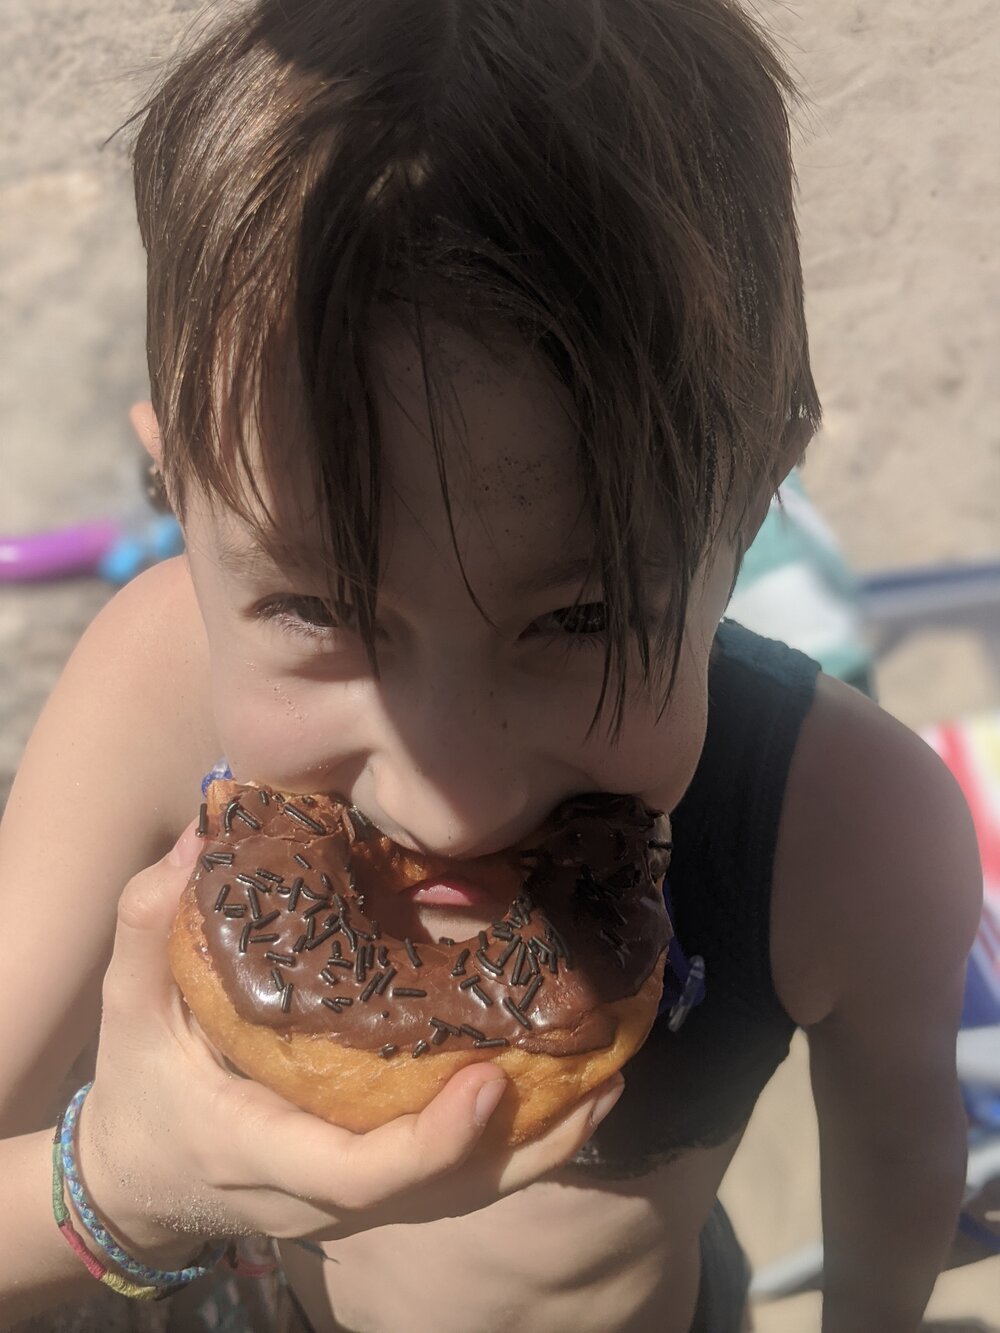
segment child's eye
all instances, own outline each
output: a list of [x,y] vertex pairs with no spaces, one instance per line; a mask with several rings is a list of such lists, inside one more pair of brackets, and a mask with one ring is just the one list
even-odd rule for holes
[[590,602],[557,609],[536,619],[526,633],[553,636],[572,636],[591,641],[599,639],[607,632],[608,624],[606,603],[601,602]]
[[322,635],[338,629],[350,629],[353,625],[353,611],[348,605],[334,606],[320,598],[309,596],[283,596],[270,599],[256,609],[255,614],[258,618],[275,622],[280,626],[295,632],[313,635]]

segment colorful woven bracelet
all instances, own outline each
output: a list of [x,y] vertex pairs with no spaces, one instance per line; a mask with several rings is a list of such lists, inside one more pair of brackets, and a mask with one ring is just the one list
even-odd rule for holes
[[202,1262],[178,1270],[166,1271],[154,1269],[134,1259],[121,1248],[98,1219],[79,1178],[74,1158],[75,1132],[80,1109],[93,1083],[87,1083],[75,1095],[64,1112],[57,1134],[62,1175],[80,1220],[93,1243],[123,1271],[143,1284],[175,1290],[207,1274],[224,1255],[226,1247],[222,1245],[212,1249]]
[[133,1299],[158,1300],[172,1294],[178,1288],[170,1287],[162,1289],[151,1285],[140,1285],[109,1271],[88,1249],[77,1231],[73,1227],[69,1212],[64,1200],[64,1179],[58,1126],[53,1142],[53,1169],[52,1192],[53,1215],[59,1230],[70,1247],[82,1262],[91,1276],[119,1294]]

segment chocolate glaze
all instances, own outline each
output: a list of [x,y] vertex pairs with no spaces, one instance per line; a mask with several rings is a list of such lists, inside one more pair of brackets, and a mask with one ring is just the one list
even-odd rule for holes
[[210,788],[205,845],[187,892],[194,893],[203,921],[203,948],[241,1018],[286,1033],[326,1034],[348,1047],[377,1050],[387,1059],[416,1058],[441,1048],[513,1045],[532,1052],[568,1054],[600,1049],[614,1039],[614,1025],[602,1006],[635,993],[650,975],[672,936],[660,886],[669,858],[669,822],[631,796],[590,795],[565,802],[527,843],[490,861],[506,861],[520,890],[504,914],[472,939],[445,944],[384,938],[366,912],[362,884],[391,871],[400,851],[362,816],[334,797],[301,797],[219,780]]

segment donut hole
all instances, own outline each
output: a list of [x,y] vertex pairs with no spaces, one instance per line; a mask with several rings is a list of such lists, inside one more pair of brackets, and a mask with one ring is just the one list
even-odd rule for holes
[[[379,921],[383,934],[399,940],[408,937],[417,942],[438,943],[442,937],[463,944],[476,938],[477,932],[505,914],[521,889],[523,872],[516,855],[510,851],[464,861],[422,855],[401,847],[380,833],[354,846],[350,866],[367,915]],[[466,882],[480,892],[482,900],[470,905],[433,905],[414,902],[412,895],[417,886],[438,880]]]

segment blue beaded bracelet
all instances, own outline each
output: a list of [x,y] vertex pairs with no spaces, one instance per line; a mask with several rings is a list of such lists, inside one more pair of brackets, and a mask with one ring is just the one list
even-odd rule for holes
[[207,1274],[225,1254],[225,1245],[219,1246],[209,1252],[203,1263],[191,1265],[180,1270],[168,1271],[154,1269],[135,1260],[122,1249],[99,1221],[80,1181],[75,1162],[75,1132],[80,1109],[92,1085],[91,1081],[84,1085],[75,1095],[66,1109],[59,1132],[59,1138],[63,1175],[78,1216],[93,1243],[125,1273],[143,1283],[154,1286],[173,1287],[183,1286]]

